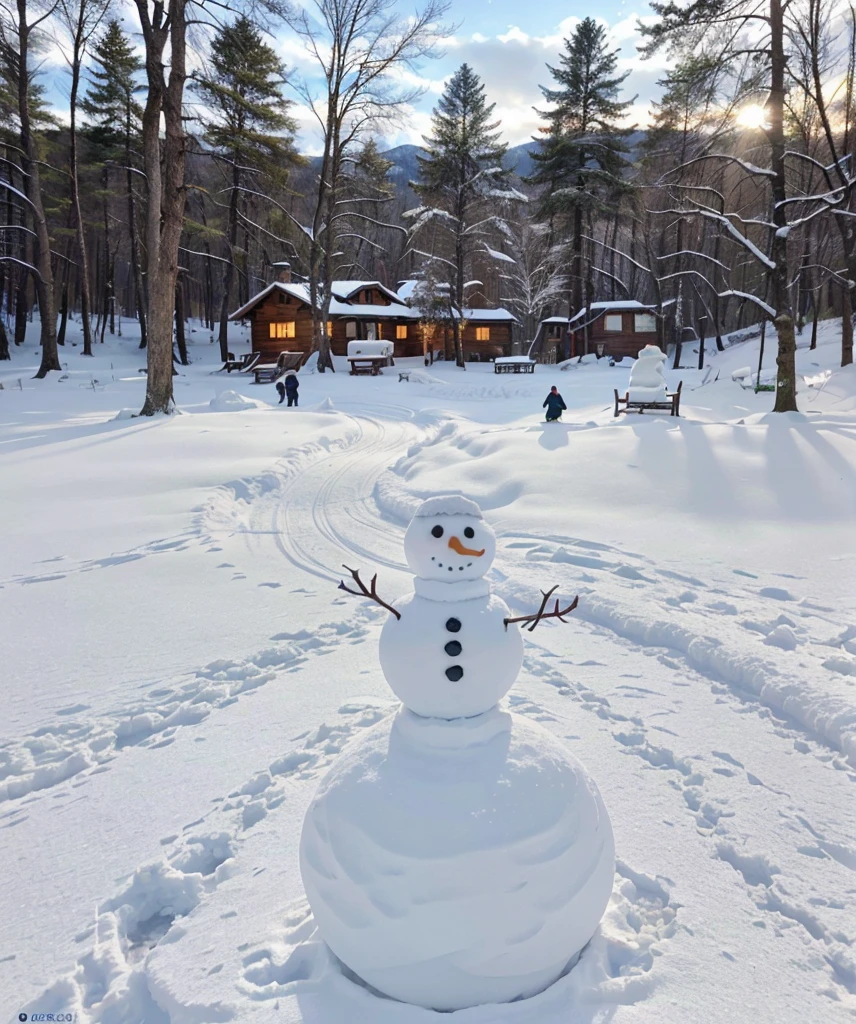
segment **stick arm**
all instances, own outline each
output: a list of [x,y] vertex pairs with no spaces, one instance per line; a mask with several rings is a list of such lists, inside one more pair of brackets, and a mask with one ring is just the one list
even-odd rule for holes
[[402,614],[389,604],[383,601],[378,595],[376,589],[377,573],[372,578],[368,589],[359,577],[359,571],[344,565],[342,566],[349,572],[359,588],[359,590],[354,590],[347,586],[343,580],[339,583],[338,588],[348,593],[358,596],[367,597],[388,611],[400,620]]
[[566,623],[565,616],[577,608],[579,599],[578,594],[566,608],[560,608],[560,602],[556,598],[554,610],[546,613],[545,609],[552,595],[558,588],[558,584],[546,592],[542,592],[542,601],[538,612],[533,615],[518,616],[504,619],[504,624],[506,628],[513,623],[531,623],[528,627],[528,631],[532,632],[541,620],[554,618]]

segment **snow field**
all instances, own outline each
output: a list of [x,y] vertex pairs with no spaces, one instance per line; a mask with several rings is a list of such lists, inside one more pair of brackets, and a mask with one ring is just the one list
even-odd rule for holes
[[[403,524],[425,494],[452,490],[478,499],[500,541],[492,588],[519,613],[533,610],[543,586],[582,599],[572,621],[527,632],[524,671],[508,703],[567,742],[595,778],[611,815],[619,861],[610,909],[576,969],[533,1001],[459,1012],[461,1022],[675,1021],[847,1021],[856,1015],[854,731],[856,620],[852,533],[856,378],[835,366],[836,331],[830,323],[816,352],[799,351],[802,417],[770,421],[771,396],[742,390],[730,371],[758,360],[752,338],[711,359],[712,374],[666,371],[670,389],[683,377],[686,421],[611,416],[611,388],[627,386],[627,367],[538,368],[531,380],[497,383],[489,367],[415,366],[411,380],[311,375],[300,386],[305,410],[278,409],[274,390],[212,375],[208,344],[191,344],[193,363],[176,382],[181,416],[167,422],[112,421],[121,408],[139,408],[144,387],[132,338],[114,346],[61,381],[30,382],[19,350],[0,370],[2,512],[7,529],[0,570],[5,710],[0,751],[0,853],[7,868],[0,939],[0,988],[6,1013],[74,1011],[86,1022],[258,1020],[411,1024],[440,1016],[380,998],[355,982],[319,943],[302,897],[296,857],[301,821],[318,781],[344,745],[394,706],[376,663],[383,610],[334,590],[344,562],[378,578],[379,592],[393,597],[410,586],[402,551]],[[570,406],[563,423],[541,426],[540,402],[554,381]],[[256,409],[214,413],[210,403],[228,389],[258,404]]]

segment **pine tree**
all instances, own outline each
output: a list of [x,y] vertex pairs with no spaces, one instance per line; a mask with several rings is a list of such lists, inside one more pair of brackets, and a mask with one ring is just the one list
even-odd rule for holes
[[570,235],[572,299],[574,313],[583,306],[585,224],[596,212],[614,204],[617,195],[626,188],[623,173],[628,164],[624,156],[625,141],[632,129],[620,127],[619,122],[626,114],[631,102],[617,99],[628,73],[616,75],[618,52],[607,49],[606,29],[588,16],[578,25],[560,57],[558,69],[547,64],[558,88],[540,87],[545,99],[554,106],[549,112],[538,112],[546,121],[540,150],[532,152],[536,167],[529,182],[543,188],[536,216],[549,222],[558,237]]
[[210,58],[210,74],[197,78],[194,89],[212,113],[202,121],[205,139],[230,169],[230,195],[227,230],[227,261],[224,271],[219,336],[222,359],[227,359],[227,328],[238,241],[238,231],[245,207],[245,190],[253,182],[252,191],[261,191],[259,179],[282,178],[289,165],[297,160],[292,138],[296,125],[287,112],[292,103],[282,96],[286,70],[273,48],[264,43],[259,30],[247,16],[240,16],[233,23],[223,26],[213,39]]
[[[135,99],[138,86],[136,77],[143,66],[117,20],[111,20],[93,50],[95,65],[91,71],[91,85],[80,105],[87,117],[87,135],[97,155],[103,163],[105,183],[108,175],[108,161],[120,158],[125,168],[126,199],[132,269],[141,335],[140,348],[147,347],[146,303],[143,285],[137,217],[137,205],[134,187],[134,154],[141,131],[142,108]],[[104,212],[106,263],[106,288],[105,317],[109,309],[112,324],[113,306],[115,249],[111,249],[107,188],[104,197]]]
[[429,227],[435,229],[433,246],[429,257],[448,287],[449,309],[457,366],[464,366],[460,335],[465,301],[465,287],[477,252],[485,253],[484,238],[506,227],[499,211],[504,203],[526,198],[510,189],[508,182],[510,172],[502,167],[507,146],[500,142],[499,121],[492,120],[495,104],[486,104],[484,87],[479,77],[464,63],[451,79],[433,112],[431,135],[424,137],[425,157],[419,157],[420,181],[411,185],[425,205],[408,213],[414,220],[412,234],[427,233]]

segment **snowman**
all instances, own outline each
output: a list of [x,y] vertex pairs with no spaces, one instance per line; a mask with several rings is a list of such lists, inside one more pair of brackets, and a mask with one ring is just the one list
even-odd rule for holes
[[629,396],[631,401],[656,401],[665,398],[667,390],[667,385],[664,374],[664,364],[667,356],[657,345],[646,345],[640,351],[636,360],[631,368],[629,383]]
[[523,648],[518,622],[533,630],[543,618],[563,619],[577,604],[546,610],[553,591],[547,592],[536,614],[514,617],[484,579],[496,553],[496,538],[475,502],[454,495],[431,498],[419,507],[404,536],[405,555],[415,576],[413,592],[387,605],[377,594],[375,577],[367,588],[355,570],[349,570],[357,589],[341,584],[343,590],[370,598],[391,612],[380,637],[380,663],[387,681],[403,706],[349,744],[321,784],[305,818],[300,848],[301,876],[320,934],[338,958],[365,983],[393,998],[439,1011],[525,998],[545,989],[570,968],[594,933],[610,898],[614,872],[614,842],[607,812],[591,776],[554,735],[539,724],[498,707],[522,666]]

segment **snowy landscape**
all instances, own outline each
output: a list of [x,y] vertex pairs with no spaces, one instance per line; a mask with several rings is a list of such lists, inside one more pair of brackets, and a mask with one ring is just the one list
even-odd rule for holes
[[[339,356],[336,374],[300,371],[300,408],[279,407],[275,388],[219,369],[218,350],[198,323],[187,335],[191,363],[175,377],[176,417],[133,418],[146,392],[135,322],[82,359],[76,318],[60,356],[63,372],[38,381],[38,324],[1,372],[3,711],[0,753],[0,851],[5,868],[0,933],[2,1020],[42,1013],[107,1024],[263,1021],[342,1024],[658,1022],[840,1022],[856,1020],[856,600],[853,525],[856,502],[856,371],[840,364],[840,321],[821,322],[816,350],[798,336],[798,413],[771,415],[773,395],[742,387],[733,371],[758,365],[758,335],[708,355],[705,369],[665,370],[670,389],[683,380],[681,415],[613,415],[613,389],[627,390],[630,362],[537,367],[533,375],[494,376],[492,365],[399,359],[379,377],[351,377]],[[361,984],[320,941],[306,901],[297,858],[303,818],[321,779],[346,746],[397,706],[378,663],[385,609],[336,589],[347,564],[391,601],[412,588],[403,548],[404,529],[423,498],[457,493],[478,502],[498,541],[489,584],[518,616],[537,610],[543,589],[580,604],[568,618],[524,633],[524,668],[502,705],[548,730],[585,764],[600,792],[615,831],[616,871],[608,911],[574,969],[537,997],[443,1014],[387,999]],[[569,407],[560,422],[544,424],[541,403],[554,383]]]

